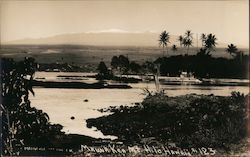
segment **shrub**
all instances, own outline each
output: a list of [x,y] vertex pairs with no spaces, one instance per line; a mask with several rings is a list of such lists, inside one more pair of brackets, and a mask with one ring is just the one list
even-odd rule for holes
[[2,119],[2,129],[3,137],[1,141],[1,145],[3,146],[3,153],[6,155],[17,155],[18,151],[18,147],[24,146],[51,146],[54,138],[65,133],[61,132],[62,126],[58,124],[51,125],[49,121],[49,116],[41,110],[39,110],[31,106],[29,99],[29,93],[35,94],[32,88],[32,84],[33,76],[35,72],[37,65],[33,58],[25,58],[24,61],[16,62],[11,59],[1,59],[1,95],[2,103],[1,101]]
[[94,126],[96,127],[106,134],[110,134],[115,135],[129,143],[132,141],[140,142],[143,138],[154,137],[159,141],[163,143],[171,141],[182,147],[211,147],[227,149],[230,144],[236,143],[245,137],[246,129],[246,104],[245,100],[247,96],[245,96],[239,93],[233,92],[232,95],[227,97],[210,95],[198,95],[194,94],[174,97],[170,97],[160,94],[150,95],[146,97],[141,106],[137,105],[132,107],[121,107],[118,109],[113,110],[113,114],[108,116],[87,120],[88,126]]

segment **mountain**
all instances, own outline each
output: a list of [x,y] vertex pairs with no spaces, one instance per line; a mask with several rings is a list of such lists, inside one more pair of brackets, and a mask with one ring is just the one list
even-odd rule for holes
[[[30,38],[12,41],[4,43],[2,44],[18,44],[22,45],[23,44],[30,45],[49,44],[47,45],[60,44],[91,45],[98,45],[119,46],[158,46],[159,42],[158,41],[159,34],[158,33],[148,32],[144,32],[140,33],[140,32],[135,33],[123,32],[89,32],[85,33],[81,33],[63,34],[49,37],[41,38]],[[171,44],[178,44],[177,40],[177,36],[171,36],[170,39]]]
[[[13,45],[11,44],[20,45],[38,45],[42,44],[47,45],[58,45],[63,44],[68,45],[66,44],[77,45],[89,45],[112,46],[158,46],[159,44],[159,33],[151,32],[131,32],[115,30],[114,30],[109,31],[89,32],[84,33],[80,33],[62,34],[48,37],[40,38],[29,38],[12,41],[3,43],[4,44],[8,44]],[[175,45],[179,46],[178,37],[177,35],[170,35],[170,45],[177,44]],[[193,46],[195,47],[197,46],[197,40],[195,37],[193,40]],[[217,47],[226,47],[227,45],[222,43],[218,43]],[[201,42],[199,39],[198,44],[200,46],[201,46]]]
[[87,45],[131,45],[135,46],[137,45],[141,45],[145,46],[146,45],[150,45],[150,46],[156,43],[158,35],[153,33],[131,33],[111,32],[105,32],[95,33],[89,32],[91,33],[83,33],[63,34],[49,37],[32,39],[31,38],[12,41],[7,43],[8,44],[66,44]]

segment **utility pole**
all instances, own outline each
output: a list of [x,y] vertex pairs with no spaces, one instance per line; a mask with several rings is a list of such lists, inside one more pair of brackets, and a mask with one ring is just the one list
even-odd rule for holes
[[198,46],[198,33],[196,33],[197,46],[197,53],[199,49]]
[[155,80],[156,92],[159,93],[160,91],[160,84],[159,80],[160,70],[160,65],[158,64],[156,64],[156,67],[157,71],[155,75]]
[[[127,58],[129,62],[129,58],[128,57],[129,57],[128,53],[127,53]],[[128,72],[127,72],[127,79],[128,79]],[[126,67],[129,68],[129,67]],[[129,66],[129,65],[128,65]],[[129,70],[128,70],[129,71]]]

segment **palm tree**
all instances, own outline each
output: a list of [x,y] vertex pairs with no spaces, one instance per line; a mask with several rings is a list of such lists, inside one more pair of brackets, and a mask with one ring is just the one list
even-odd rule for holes
[[193,35],[191,32],[191,30],[187,30],[185,33],[185,37],[189,39],[193,39],[192,35]]
[[167,47],[168,43],[171,43],[169,41],[170,37],[168,32],[164,31],[160,34],[159,39],[160,37],[159,42],[159,46],[162,46],[163,50],[163,57],[164,55],[164,48],[165,46],[168,54],[168,50]]
[[185,33],[185,35],[183,40],[183,44],[186,48],[187,46],[187,53],[188,55],[189,47],[192,46],[192,41],[193,39],[192,34],[190,30],[187,30]]
[[177,50],[177,46],[176,45],[172,45],[172,48],[171,48],[173,52],[176,52]]
[[214,47],[215,48],[217,43],[216,42],[217,38],[215,37],[216,36],[210,33],[211,34],[207,35],[205,42],[205,47],[208,51],[208,54],[211,50],[214,51]]
[[202,33],[200,38],[202,42],[202,46],[205,46],[205,42],[207,37],[206,38],[206,34]]
[[237,55],[238,51],[238,48],[233,44],[228,45],[228,48],[225,50],[233,57],[235,57]]
[[183,36],[181,34],[178,38],[178,40],[180,43],[180,47],[182,47],[183,43]]

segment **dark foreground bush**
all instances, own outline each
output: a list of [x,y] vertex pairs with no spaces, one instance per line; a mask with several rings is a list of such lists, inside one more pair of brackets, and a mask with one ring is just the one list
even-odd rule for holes
[[246,101],[247,96],[242,95],[233,91],[232,95],[227,97],[210,95],[198,95],[194,94],[175,97],[170,97],[162,95],[155,95],[149,96],[143,101],[141,105],[137,105],[132,107],[126,107],[122,106],[116,109],[112,108],[113,114],[95,119],[89,119],[87,122],[89,127],[94,126],[101,130],[104,133],[118,136],[122,140],[128,143],[135,141],[140,142],[149,137],[155,137],[160,143],[173,142],[182,147],[209,147],[227,149],[230,145],[238,142],[245,137],[246,131]]
[[49,120],[49,116],[44,112],[31,106],[31,103],[29,99],[29,93],[35,94],[32,88],[32,84],[33,76],[35,72],[37,65],[33,58],[25,58],[25,61],[16,62],[11,59],[1,59],[0,65],[1,73],[1,94],[0,101],[1,99],[0,112],[1,110],[0,118],[1,135],[0,146],[0,154],[6,155],[41,155],[36,151],[31,154],[31,151],[24,152],[24,147],[58,148],[68,149],[70,148],[75,149],[80,148],[81,143],[90,143],[93,139],[89,137],[78,135],[66,135],[62,130],[63,126],[59,124],[51,124]]

